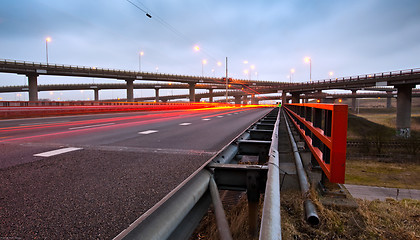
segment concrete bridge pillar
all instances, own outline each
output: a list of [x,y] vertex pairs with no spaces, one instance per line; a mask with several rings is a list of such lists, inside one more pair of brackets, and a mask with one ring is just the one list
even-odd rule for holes
[[241,103],[241,96],[235,96],[235,104],[240,105]]
[[213,89],[209,89],[209,102],[212,103],[213,103]]
[[251,98],[251,104],[256,105],[258,104],[258,101],[256,97],[254,96],[256,95],[252,95]]
[[125,80],[127,84],[127,102],[133,102],[134,100],[134,79],[128,79],[126,80]]
[[286,93],[283,89],[282,94],[282,100],[281,98],[282,105],[283,105],[287,103],[287,97],[286,99],[287,91]]
[[292,95],[292,103],[299,103],[300,101],[300,93],[298,92],[293,92],[291,93]]
[[387,102],[386,107],[387,109],[391,108],[392,104],[391,106],[392,96],[392,91],[386,91],[387,95]]
[[36,74],[29,74],[31,75],[27,75],[28,79],[29,97],[29,101],[38,101],[38,94],[37,79],[38,75]]
[[242,100],[242,104],[246,104],[244,105],[248,104],[248,96],[247,95],[243,95]]
[[[352,103],[351,107],[352,111],[354,111],[355,113],[356,109],[356,104],[357,98],[355,97],[352,98]],[[352,95],[356,95],[357,94],[357,90],[352,90]]]
[[99,101],[99,89],[95,88],[97,89],[94,89],[94,101]]
[[190,102],[194,102],[195,100],[195,87],[196,83],[189,83],[189,98]]
[[155,102],[159,102],[159,88],[155,88]]
[[398,85],[397,87],[396,85],[397,91],[397,109],[396,124],[397,136],[401,137],[406,138],[410,137],[411,115],[412,90],[412,88],[416,86],[410,85]]

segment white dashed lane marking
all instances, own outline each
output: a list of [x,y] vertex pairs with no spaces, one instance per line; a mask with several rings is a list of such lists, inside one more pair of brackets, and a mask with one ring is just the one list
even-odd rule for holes
[[157,130],[146,130],[148,131],[144,131],[137,133],[139,134],[146,135],[158,132]]
[[208,121],[212,119],[206,118],[201,120],[206,121]]
[[222,118],[224,116],[217,116],[218,118]]
[[83,148],[67,147],[69,148],[64,148],[51,151],[45,152],[44,153],[34,154],[34,156],[43,157],[49,157],[65,153],[78,150],[80,150]]
[[182,123],[178,125],[182,126],[187,126],[192,124],[190,123]]
[[80,129],[91,128],[105,126],[112,125],[116,123],[103,123],[105,124],[101,124],[93,125],[85,126],[77,127],[69,128],[69,130],[75,130]]

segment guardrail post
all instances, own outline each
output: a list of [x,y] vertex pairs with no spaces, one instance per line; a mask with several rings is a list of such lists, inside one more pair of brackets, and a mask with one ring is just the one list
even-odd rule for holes
[[258,206],[260,195],[259,185],[257,180],[258,176],[258,172],[254,171],[248,171],[247,174],[247,188],[248,210],[249,235],[255,236],[256,235],[256,231],[258,218]]

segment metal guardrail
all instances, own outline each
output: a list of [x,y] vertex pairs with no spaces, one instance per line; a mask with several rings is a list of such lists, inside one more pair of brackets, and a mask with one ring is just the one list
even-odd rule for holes
[[348,106],[337,104],[285,104],[285,108],[287,113],[296,127],[298,131],[302,136],[310,150],[330,182],[335,183],[344,183],[345,177],[345,168],[347,136],[347,122]]
[[[128,239],[188,239],[208,209],[211,202],[213,202],[220,239],[232,240],[217,191],[216,184],[218,189],[243,190],[247,191],[250,212],[249,221],[251,231],[256,221],[257,213],[256,209],[261,191],[266,191],[264,204],[260,235],[260,239],[281,239],[280,202],[280,191],[277,148],[279,115],[277,109],[274,117],[269,114],[258,124],[254,123],[249,130],[245,131],[197,170],[153,207],[141,216],[126,229],[116,236],[113,240]],[[259,156],[259,163],[263,164],[269,154],[269,166],[236,164],[235,155],[250,155]],[[265,141],[271,137],[273,138],[273,142]],[[268,143],[269,151],[265,151]],[[264,183],[267,177],[267,184]]]

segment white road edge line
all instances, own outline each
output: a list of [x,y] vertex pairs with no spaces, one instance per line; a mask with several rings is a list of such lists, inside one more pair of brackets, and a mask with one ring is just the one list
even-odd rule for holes
[[187,123],[182,123],[178,125],[182,126],[187,126],[193,124],[191,123],[185,122]]
[[101,124],[93,125],[85,126],[77,127],[69,128],[69,130],[74,130],[87,128],[91,128],[105,126],[112,125],[116,123],[103,123],[105,124]]
[[80,150],[83,148],[67,147],[69,148],[64,148],[50,151],[42,153],[36,154],[32,155],[34,156],[41,157],[49,157],[65,153],[78,150]]
[[212,119],[206,118],[201,120],[206,121],[208,121]]
[[155,133],[159,131],[155,130],[146,130],[148,131],[144,131],[137,133],[140,134],[141,134],[145,135]]

